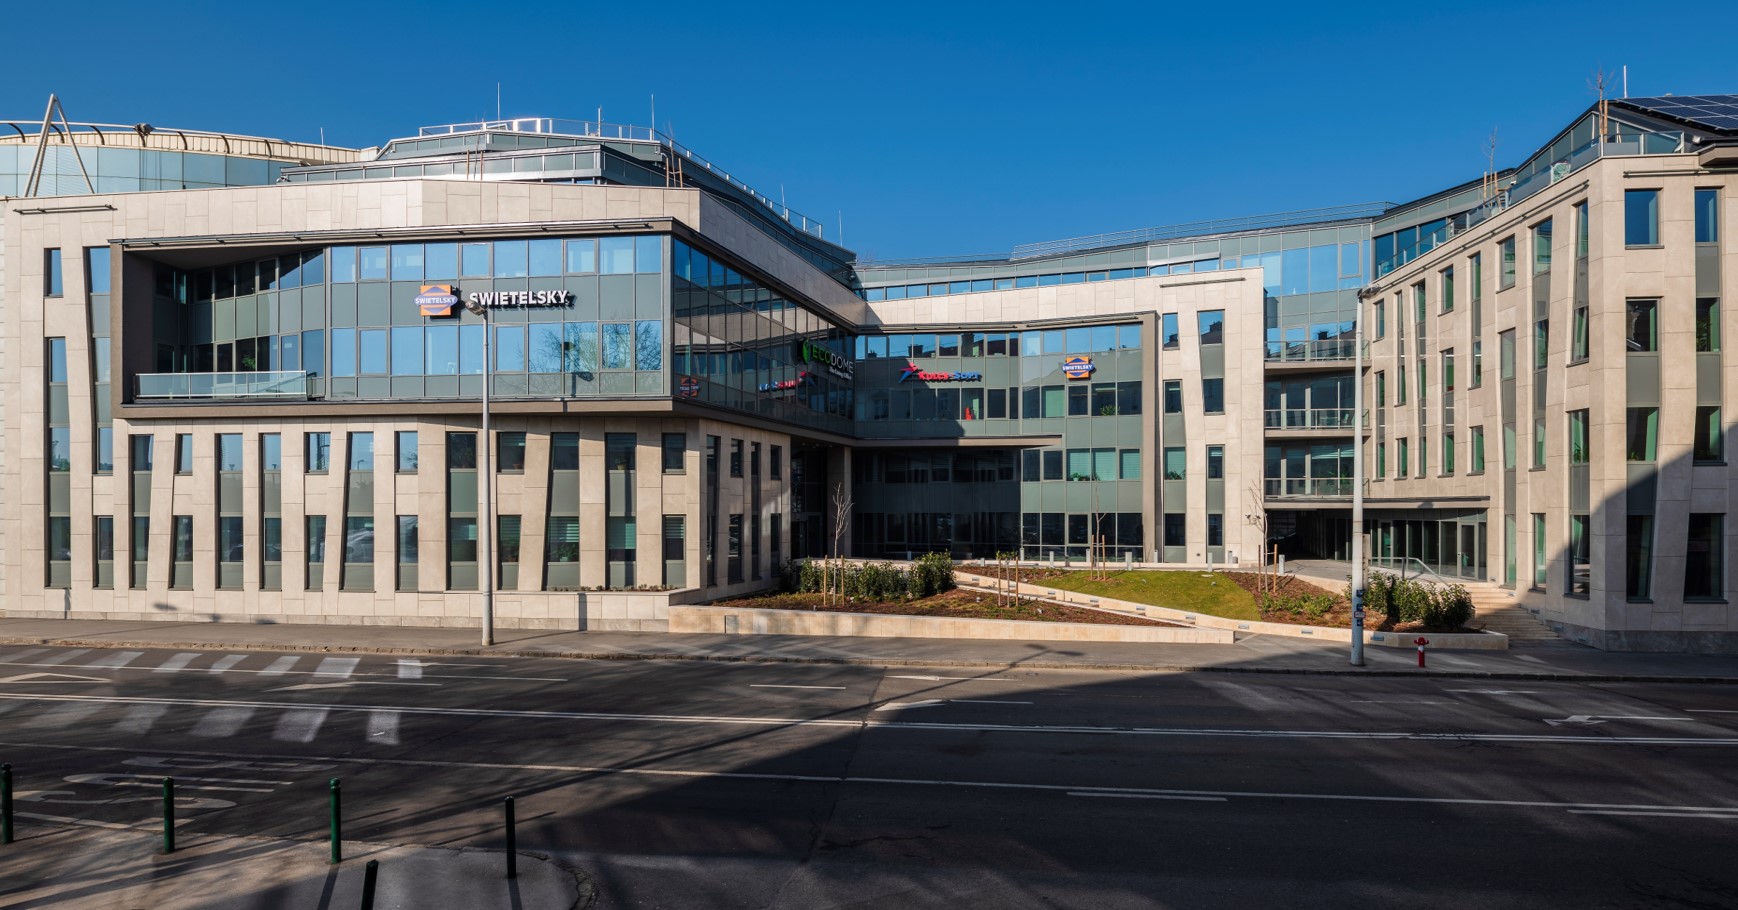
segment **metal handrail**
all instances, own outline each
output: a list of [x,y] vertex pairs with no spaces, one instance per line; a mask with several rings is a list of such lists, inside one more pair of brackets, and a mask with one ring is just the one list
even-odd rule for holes
[[1273,429],[1353,429],[1355,411],[1351,408],[1283,408],[1265,410],[1265,427]]
[[[1432,569],[1420,559],[1408,556],[1406,557],[1372,557],[1369,562],[1374,566],[1384,567],[1390,564],[1394,564],[1399,566],[1400,577],[1404,580],[1410,578],[1417,580],[1428,574],[1439,584],[1449,585],[1459,583],[1449,579]],[[1409,563],[1418,566],[1419,572],[1412,576],[1406,575],[1406,568]]]
[[1233,218],[1192,222],[1158,227],[1097,234],[1059,240],[1017,245],[1010,255],[1010,259],[1021,259],[1108,247],[1205,235],[1280,228],[1334,221],[1357,220],[1374,218],[1393,206],[1392,202],[1365,202],[1329,207]]

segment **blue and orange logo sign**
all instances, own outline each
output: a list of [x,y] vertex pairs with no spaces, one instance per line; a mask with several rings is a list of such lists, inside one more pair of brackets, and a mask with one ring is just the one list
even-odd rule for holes
[[1097,370],[1090,357],[1074,356],[1064,360],[1061,366],[1062,372],[1070,379],[1087,379]]
[[451,316],[459,303],[459,298],[451,285],[427,285],[421,287],[421,291],[415,298],[415,303],[419,306],[421,314],[426,317],[440,317]]

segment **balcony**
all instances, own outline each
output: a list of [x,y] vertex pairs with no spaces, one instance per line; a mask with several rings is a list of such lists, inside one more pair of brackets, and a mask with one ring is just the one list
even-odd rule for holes
[[309,373],[301,371],[282,372],[164,373],[140,374],[135,377],[135,399],[142,401],[167,400],[307,400],[310,396]]
[[1352,361],[1357,357],[1356,340],[1353,336],[1341,338],[1283,342],[1279,341],[1266,342],[1265,359],[1269,364],[1282,363],[1306,363]]
[[1351,497],[1353,493],[1353,479],[1349,477],[1337,478],[1266,478],[1264,482],[1264,495],[1269,498],[1316,499]]
[[[1355,422],[1355,410],[1351,408],[1326,408],[1322,409],[1269,409],[1265,411],[1265,428],[1275,430],[1334,430],[1353,431]],[[1369,427],[1369,414],[1366,408],[1364,426]]]

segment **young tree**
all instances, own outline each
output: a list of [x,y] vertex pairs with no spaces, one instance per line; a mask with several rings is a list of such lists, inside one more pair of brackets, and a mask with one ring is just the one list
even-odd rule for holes
[[[842,540],[852,516],[853,503],[848,489],[842,481],[835,484],[831,497],[831,505],[833,514],[832,537],[832,559],[834,563],[833,579],[839,589],[839,595],[843,594]],[[828,588],[828,604],[832,603],[832,589]]]

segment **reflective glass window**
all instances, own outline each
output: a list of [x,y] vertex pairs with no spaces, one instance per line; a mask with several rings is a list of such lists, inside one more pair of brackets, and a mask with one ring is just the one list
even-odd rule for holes
[[426,372],[430,374],[443,375],[453,375],[459,372],[459,325],[429,326],[425,331],[426,347]]
[[522,240],[515,241],[497,241],[493,244],[494,266],[494,276],[498,278],[519,278],[528,276],[529,271],[527,242]]
[[1697,188],[1694,194],[1694,226],[1695,243],[1717,243],[1719,238],[1718,225],[1718,190],[1711,188]]
[[459,372],[468,375],[479,375],[485,372],[484,357],[484,344],[487,327],[481,324],[473,324],[459,326]]
[[564,365],[564,326],[558,323],[534,324],[529,327],[529,371],[536,373],[554,373],[561,372]]
[[357,375],[356,329],[341,328],[331,330],[332,343],[331,356],[331,375],[345,377]]
[[1658,222],[1659,191],[1650,189],[1625,190],[1625,245],[1630,246],[1650,246],[1659,244]]
[[566,271],[571,274],[589,274],[597,271],[597,241],[592,238],[566,240]]
[[626,323],[605,323],[603,327],[603,369],[632,369],[633,341],[633,325]]
[[565,371],[573,373],[591,373],[599,368],[599,341],[598,324],[594,322],[565,323],[566,355]]
[[635,260],[634,271],[638,273],[657,273],[662,271],[662,237],[658,235],[643,235],[635,238]]
[[386,247],[362,247],[357,249],[358,265],[358,276],[360,280],[385,280],[388,276],[388,252]]
[[1168,349],[1177,349],[1180,344],[1180,335],[1178,323],[1178,313],[1164,313],[1161,318],[1161,332],[1163,348]]
[[424,257],[425,279],[435,281],[449,281],[459,277],[458,246],[452,243],[434,243],[426,245]]
[[527,367],[526,351],[526,329],[522,326],[496,326],[495,370],[505,372],[523,372]]
[[604,274],[631,274],[634,270],[634,238],[630,236],[607,236],[600,239],[600,272]]
[[424,278],[424,248],[422,244],[396,244],[391,247],[391,276],[393,280],[410,280],[419,281]]
[[635,368],[641,370],[658,370],[662,368],[662,322],[658,320],[643,320],[635,323]]
[[86,252],[87,286],[91,294],[108,294],[111,288],[111,259],[109,246],[87,248]]
[[490,255],[491,251],[490,243],[468,243],[460,245],[461,265],[461,277],[467,278],[476,277],[488,277],[491,273]]
[[418,468],[418,437],[416,431],[397,431],[395,435],[395,447],[396,469],[398,473],[415,473]]
[[423,373],[423,328],[414,327],[396,327],[391,330],[391,371],[393,375],[419,375]]
[[358,361],[360,373],[364,375],[378,375],[387,373],[387,331],[383,329],[365,329],[358,332]]
[[374,471],[374,455],[373,434],[369,432],[353,432],[348,435],[348,465],[350,471]]

